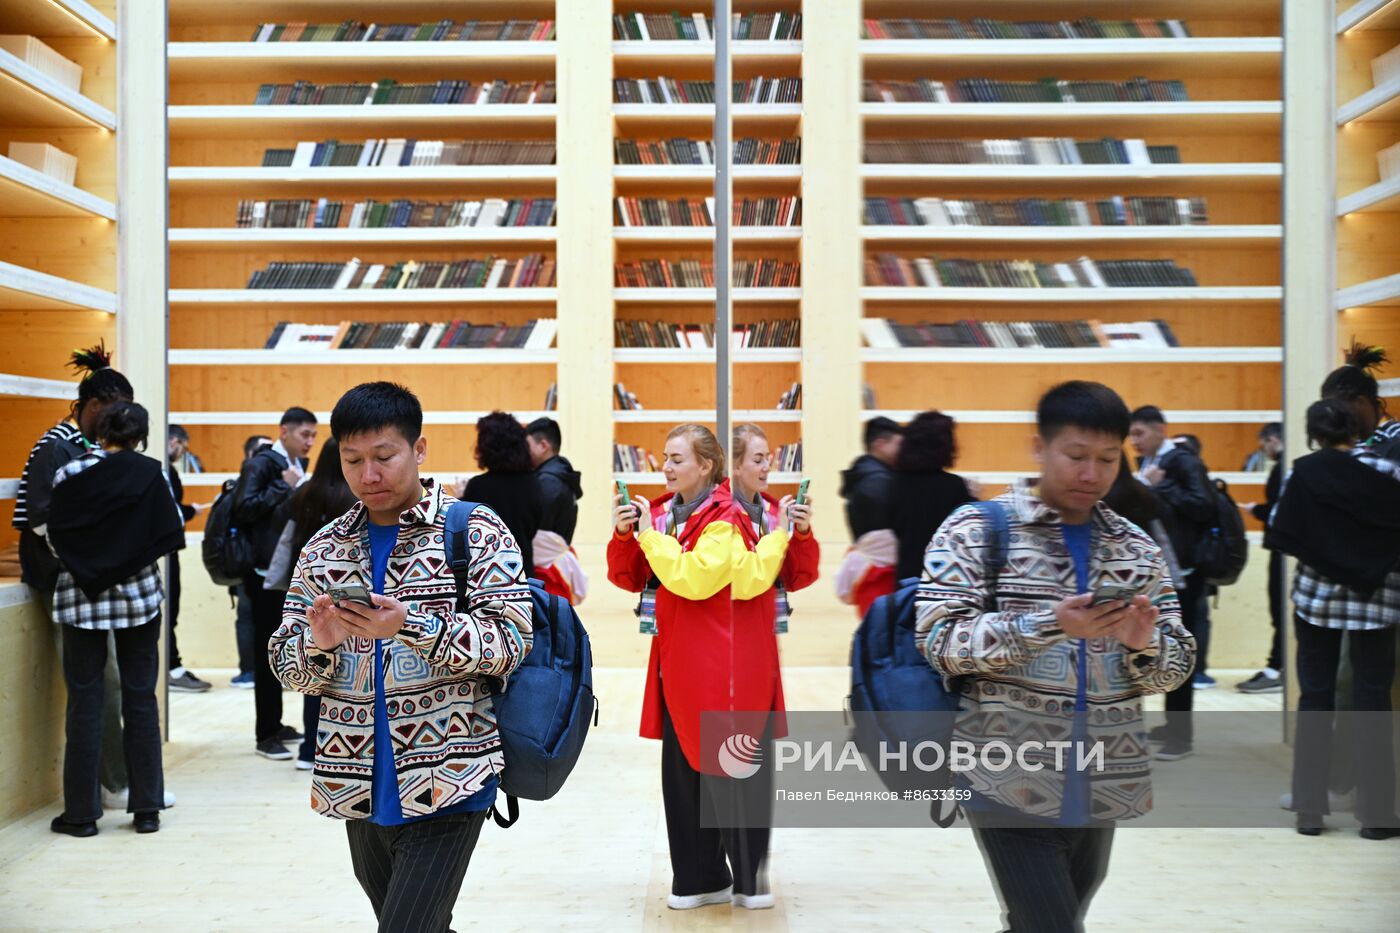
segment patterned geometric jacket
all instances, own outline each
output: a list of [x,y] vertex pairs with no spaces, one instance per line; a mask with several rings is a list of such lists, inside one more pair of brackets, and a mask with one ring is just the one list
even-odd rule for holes
[[[532,644],[532,604],[517,543],[501,519],[485,505],[475,509],[467,526],[470,555],[467,613],[456,613],[454,580],[443,551],[446,510],[456,500],[425,479],[426,496],[400,516],[399,537],[388,562],[384,593],[409,605],[408,619],[395,638],[383,640],[386,698],[403,815],[410,818],[426,815],[469,797],[504,766],[489,692],[520,665]],[[350,583],[373,589],[367,518],[362,503],[314,534],[299,557],[283,609],[283,621],[270,643],[271,664],[280,681],[293,690],[322,697],[311,803],[314,809],[331,818],[362,819],[370,817],[374,742],[374,639],[351,637],[331,652],[313,646],[305,609],[331,585]]]
[[[1089,770],[1089,816],[1099,820],[1127,819],[1147,813],[1152,805],[1147,741],[1143,732],[1141,696],[1173,690],[1191,674],[1195,658],[1195,641],[1182,625],[1177,596],[1159,548],[1148,534],[1099,503],[1092,514],[1089,589],[1108,584],[1128,585],[1149,598],[1160,611],[1156,643],[1134,653],[1113,638],[1071,639],[1057,626],[1053,605],[1077,593],[1073,560],[1063,540],[1061,516],[1034,493],[1031,480],[1022,480],[996,499],[1006,507],[1010,524],[1008,561],[995,582],[985,573],[987,530],[981,512],[969,505],[958,509],[939,528],[926,551],[917,602],[916,641],[932,666],[950,684],[962,674],[963,710],[958,719],[957,737],[980,746],[989,741],[1069,741],[1079,677],[1079,653],[1084,650],[1088,740],[1104,742],[1104,770]],[[963,775],[972,789],[995,802],[1036,817],[1059,818],[1064,784],[1051,751],[1026,758],[1046,766],[1038,771],[1013,767],[1001,772],[980,768]]]

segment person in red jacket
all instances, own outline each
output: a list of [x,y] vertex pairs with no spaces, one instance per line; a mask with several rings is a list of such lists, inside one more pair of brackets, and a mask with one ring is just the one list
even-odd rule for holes
[[781,526],[751,548],[742,535],[743,514],[736,509],[724,480],[725,456],[713,433],[703,426],[685,423],[670,432],[664,450],[667,494],[652,503],[638,496],[629,503],[615,497],[614,534],[607,549],[608,579],[623,590],[642,593],[639,612],[641,632],[655,636],[651,645],[640,735],[662,740],[662,785],[673,874],[669,908],[684,909],[723,903],[760,907],[767,892],[760,877],[768,837],[767,829],[715,829],[702,827],[702,814],[714,806],[701,775],[721,775],[713,749],[702,755],[700,734],[702,712],[764,710],[782,695],[777,691],[776,651],[763,654],[747,650],[748,633],[737,626],[733,600],[753,599],[771,588],[786,555],[788,536]]

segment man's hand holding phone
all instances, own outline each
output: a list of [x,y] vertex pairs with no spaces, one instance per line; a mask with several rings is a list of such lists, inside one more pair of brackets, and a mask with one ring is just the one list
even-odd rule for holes
[[385,639],[394,637],[402,628],[407,616],[407,605],[385,595],[369,593],[370,605],[355,599],[345,599],[336,603],[336,611],[340,621],[346,628],[349,634],[372,639]]
[[1055,608],[1055,618],[1068,637],[1079,638],[1113,637],[1130,650],[1141,650],[1152,644],[1156,634],[1155,626],[1159,612],[1145,595],[1128,595],[1127,591],[1107,593],[1102,589],[1093,593],[1084,593],[1061,601]]
[[340,613],[331,597],[324,593],[317,596],[307,611],[307,618],[310,628],[312,641],[316,648],[326,651],[334,650],[351,634],[348,628],[340,619]]

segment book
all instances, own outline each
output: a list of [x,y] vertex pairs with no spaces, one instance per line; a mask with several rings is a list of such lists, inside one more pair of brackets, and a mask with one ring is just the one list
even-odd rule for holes
[[445,79],[429,84],[405,84],[389,78],[382,78],[377,81],[321,85],[301,80],[288,84],[262,84],[255,95],[253,105],[293,106],[324,106],[426,104],[517,104],[554,103],[556,87],[554,81],[516,82],[497,80],[479,83],[463,80]]
[[[631,104],[714,104],[714,81],[700,80],[684,80],[666,77],[660,77],[653,79],[619,78],[613,80],[614,103]],[[733,81],[731,100],[736,103],[776,104],[801,102],[802,79],[794,77],[771,78],[765,77]]]
[[477,325],[467,321],[381,321],[377,322],[343,321],[333,325],[310,324],[282,321],[275,324],[264,345],[265,350],[307,350],[378,349],[423,350],[472,347],[482,349],[539,349],[532,344],[552,344],[556,322],[552,319],[539,319],[514,328],[503,324]]
[[1017,22],[978,18],[968,21],[946,18],[870,18],[863,21],[861,35],[863,39],[936,39],[940,40],[1162,38],[1188,38],[1191,34],[1185,22],[1179,19],[1099,20],[1085,17],[1072,21],[1031,21]]
[[412,260],[385,265],[381,263],[363,264],[355,258],[347,262],[273,262],[251,274],[246,287],[250,289],[382,289],[405,288],[554,287],[555,262],[536,253],[512,258],[493,257],[460,259],[449,262]]
[[[1165,320],[1111,323],[1094,320],[1001,321],[969,319],[945,322],[922,321],[915,324],[902,323],[882,318],[862,318],[862,335],[868,348],[902,348],[1093,349],[1167,349],[1181,346],[1170,326]],[[873,399],[869,399],[865,407],[874,408]]]
[[81,65],[67,58],[36,37],[28,35],[0,35],[0,49],[7,52],[60,85],[76,93],[81,93],[81,84],[84,69]]
[[946,81],[927,79],[901,80],[866,80],[862,82],[862,100],[866,102],[899,103],[1070,103],[1095,102],[1176,102],[1189,100],[1185,84],[1179,80],[1162,80],[1139,77],[1123,81],[1063,80],[1048,77],[1033,81],[1011,81],[989,78],[965,78]]
[[548,41],[556,38],[555,23],[551,20],[470,20],[462,22],[447,20],[431,23],[368,24],[351,20],[336,24],[262,23],[254,28],[250,42],[371,42],[426,41]]
[[936,257],[912,257],[891,253],[877,253],[867,257],[865,264],[865,285],[883,287],[1042,288],[1196,287],[1198,283],[1190,270],[1166,259],[1094,260],[1084,256],[1072,262],[1043,262],[1032,260],[980,260]]

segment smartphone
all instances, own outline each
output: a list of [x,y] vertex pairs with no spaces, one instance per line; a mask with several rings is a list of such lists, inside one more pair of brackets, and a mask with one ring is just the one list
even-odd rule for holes
[[810,481],[807,477],[800,482],[795,500],[796,504],[806,504],[809,485]]
[[1138,591],[1132,587],[1112,584],[1108,584],[1094,590],[1091,605],[1097,606],[1110,601],[1118,601],[1129,604],[1136,596]]
[[344,602],[353,602],[368,606],[373,605],[370,593],[365,587],[357,584],[345,584],[343,585],[330,587],[328,593],[336,604]]
[[630,504],[631,500],[630,493],[627,484],[621,480],[615,480],[618,492],[623,499],[623,504]]

